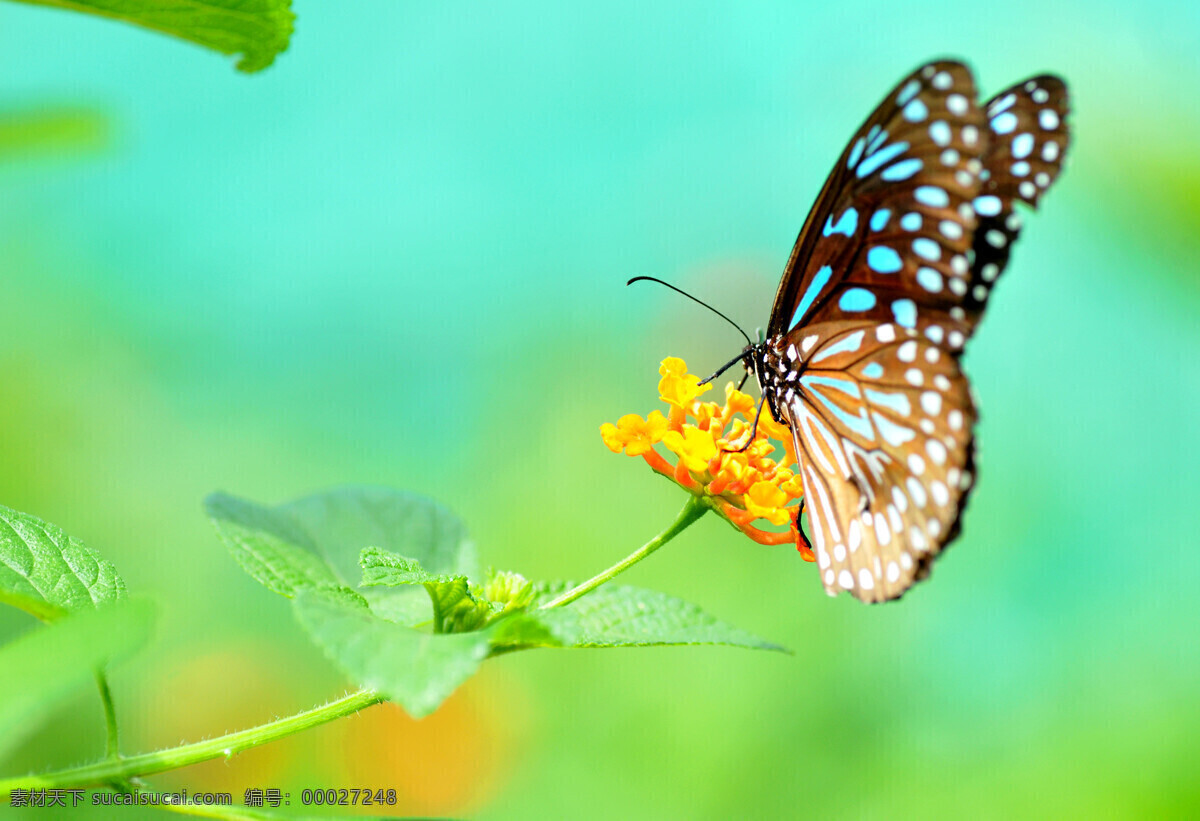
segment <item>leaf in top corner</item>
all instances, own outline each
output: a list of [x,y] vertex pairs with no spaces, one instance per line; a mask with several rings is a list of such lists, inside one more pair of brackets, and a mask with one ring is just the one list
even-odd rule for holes
[[26,3],[76,11],[119,20],[177,37],[227,55],[241,54],[236,68],[244,72],[256,72],[269,66],[277,55],[287,49],[295,18],[290,9],[290,0],[22,0]]
[[17,607],[45,621],[51,620],[71,611],[100,607],[126,596],[125,584],[113,565],[95,551],[68,535],[60,528],[31,515],[0,506],[0,601]]
[[[717,619],[692,603],[658,592],[634,587],[606,585],[563,607],[537,612],[545,618],[554,618],[559,611],[572,614],[580,633],[575,647],[603,647],[718,644],[755,649],[785,651],[782,647]],[[547,601],[570,587],[566,582],[542,586],[538,600]]]

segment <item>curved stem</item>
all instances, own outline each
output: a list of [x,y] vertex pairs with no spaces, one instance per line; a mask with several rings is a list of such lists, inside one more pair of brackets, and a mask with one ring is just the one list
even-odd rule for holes
[[383,697],[374,690],[361,690],[317,708],[256,727],[188,745],[117,759],[111,759],[75,768],[9,779],[0,780],[0,800],[8,798],[14,789],[63,788],[79,788],[166,771],[221,757],[227,758],[236,753],[348,715],[383,701]]
[[676,536],[708,511],[710,506],[699,496],[689,495],[688,501],[672,524],[642,547],[621,561],[586,581],[566,591],[543,605],[538,609],[550,609],[568,604],[610,580],[617,575],[648,556]]
[[98,669],[95,673],[96,680],[104,713],[106,726],[106,758],[115,760],[119,757],[119,733],[112,694],[103,669]]

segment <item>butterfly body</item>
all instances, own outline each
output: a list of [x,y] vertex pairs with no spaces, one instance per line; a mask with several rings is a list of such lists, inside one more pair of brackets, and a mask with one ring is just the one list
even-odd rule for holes
[[959,358],[978,321],[1021,227],[1014,203],[1033,206],[1057,176],[1068,144],[1066,87],[1057,77],[1039,76],[1007,89],[981,107],[969,69],[955,61],[938,61],[922,67],[899,83],[858,130],[834,167],[798,237],[774,301],[765,340],[743,350],[742,363],[755,376],[772,414],[791,429],[821,581],[831,595],[846,591],[867,602],[894,599],[927,574],[933,560],[955,536],[974,474],[973,433],[976,410]]

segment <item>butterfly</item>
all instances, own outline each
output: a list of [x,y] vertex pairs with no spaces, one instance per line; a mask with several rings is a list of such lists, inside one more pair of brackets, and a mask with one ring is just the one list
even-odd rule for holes
[[775,297],[764,341],[748,345],[738,359],[755,378],[774,416],[790,428],[804,491],[804,503],[821,581],[830,596],[846,591],[866,603],[895,599],[930,572],[931,563],[959,532],[960,518],[973,483],[975,402],[958,357],[977,326],[1022,225],[1015,204],[1034,207],[1059,175],[1069,142],[1067,88],[1060,78],[1044,74],[1016,84],[980,105],[970,70],[962,63],[941,59],[918,68],[891,91],[856,132],[834,166],[797,238]]

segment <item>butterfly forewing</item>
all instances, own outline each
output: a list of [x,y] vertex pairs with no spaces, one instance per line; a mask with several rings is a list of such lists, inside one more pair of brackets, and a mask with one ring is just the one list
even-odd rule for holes
[[775,301],[767,333],[778,334],[823,321],[868,320],[915,327],[918,314],[952,329],[958,321],[949,315],[967,293],[968,259],[976,218],[972,203],[980,190],[981,157],[990,137],[984,116],[975,101],[975,86],[968,69],[960,63],[941,61],[923,67],[898,84],[855,135],[834,168],[795,245]]
[[972,428],[976,417],[969,386],[958,360],[1020,228],[1014,202],[1035,205],[1058,174],[1068,141],[1066,87],[1057,77],[1038,76],[1004,91],[980,109],[969,69],[957,62],[938,60],[903,79],[859,129],[839,159],[797,239],[775,299],[766,341],[754,347],[761,389],[791,427],[821,579],[830,594],[847,591],[867,602],[896,598],[928,571],[930,563],[956,534],[974,472]]

